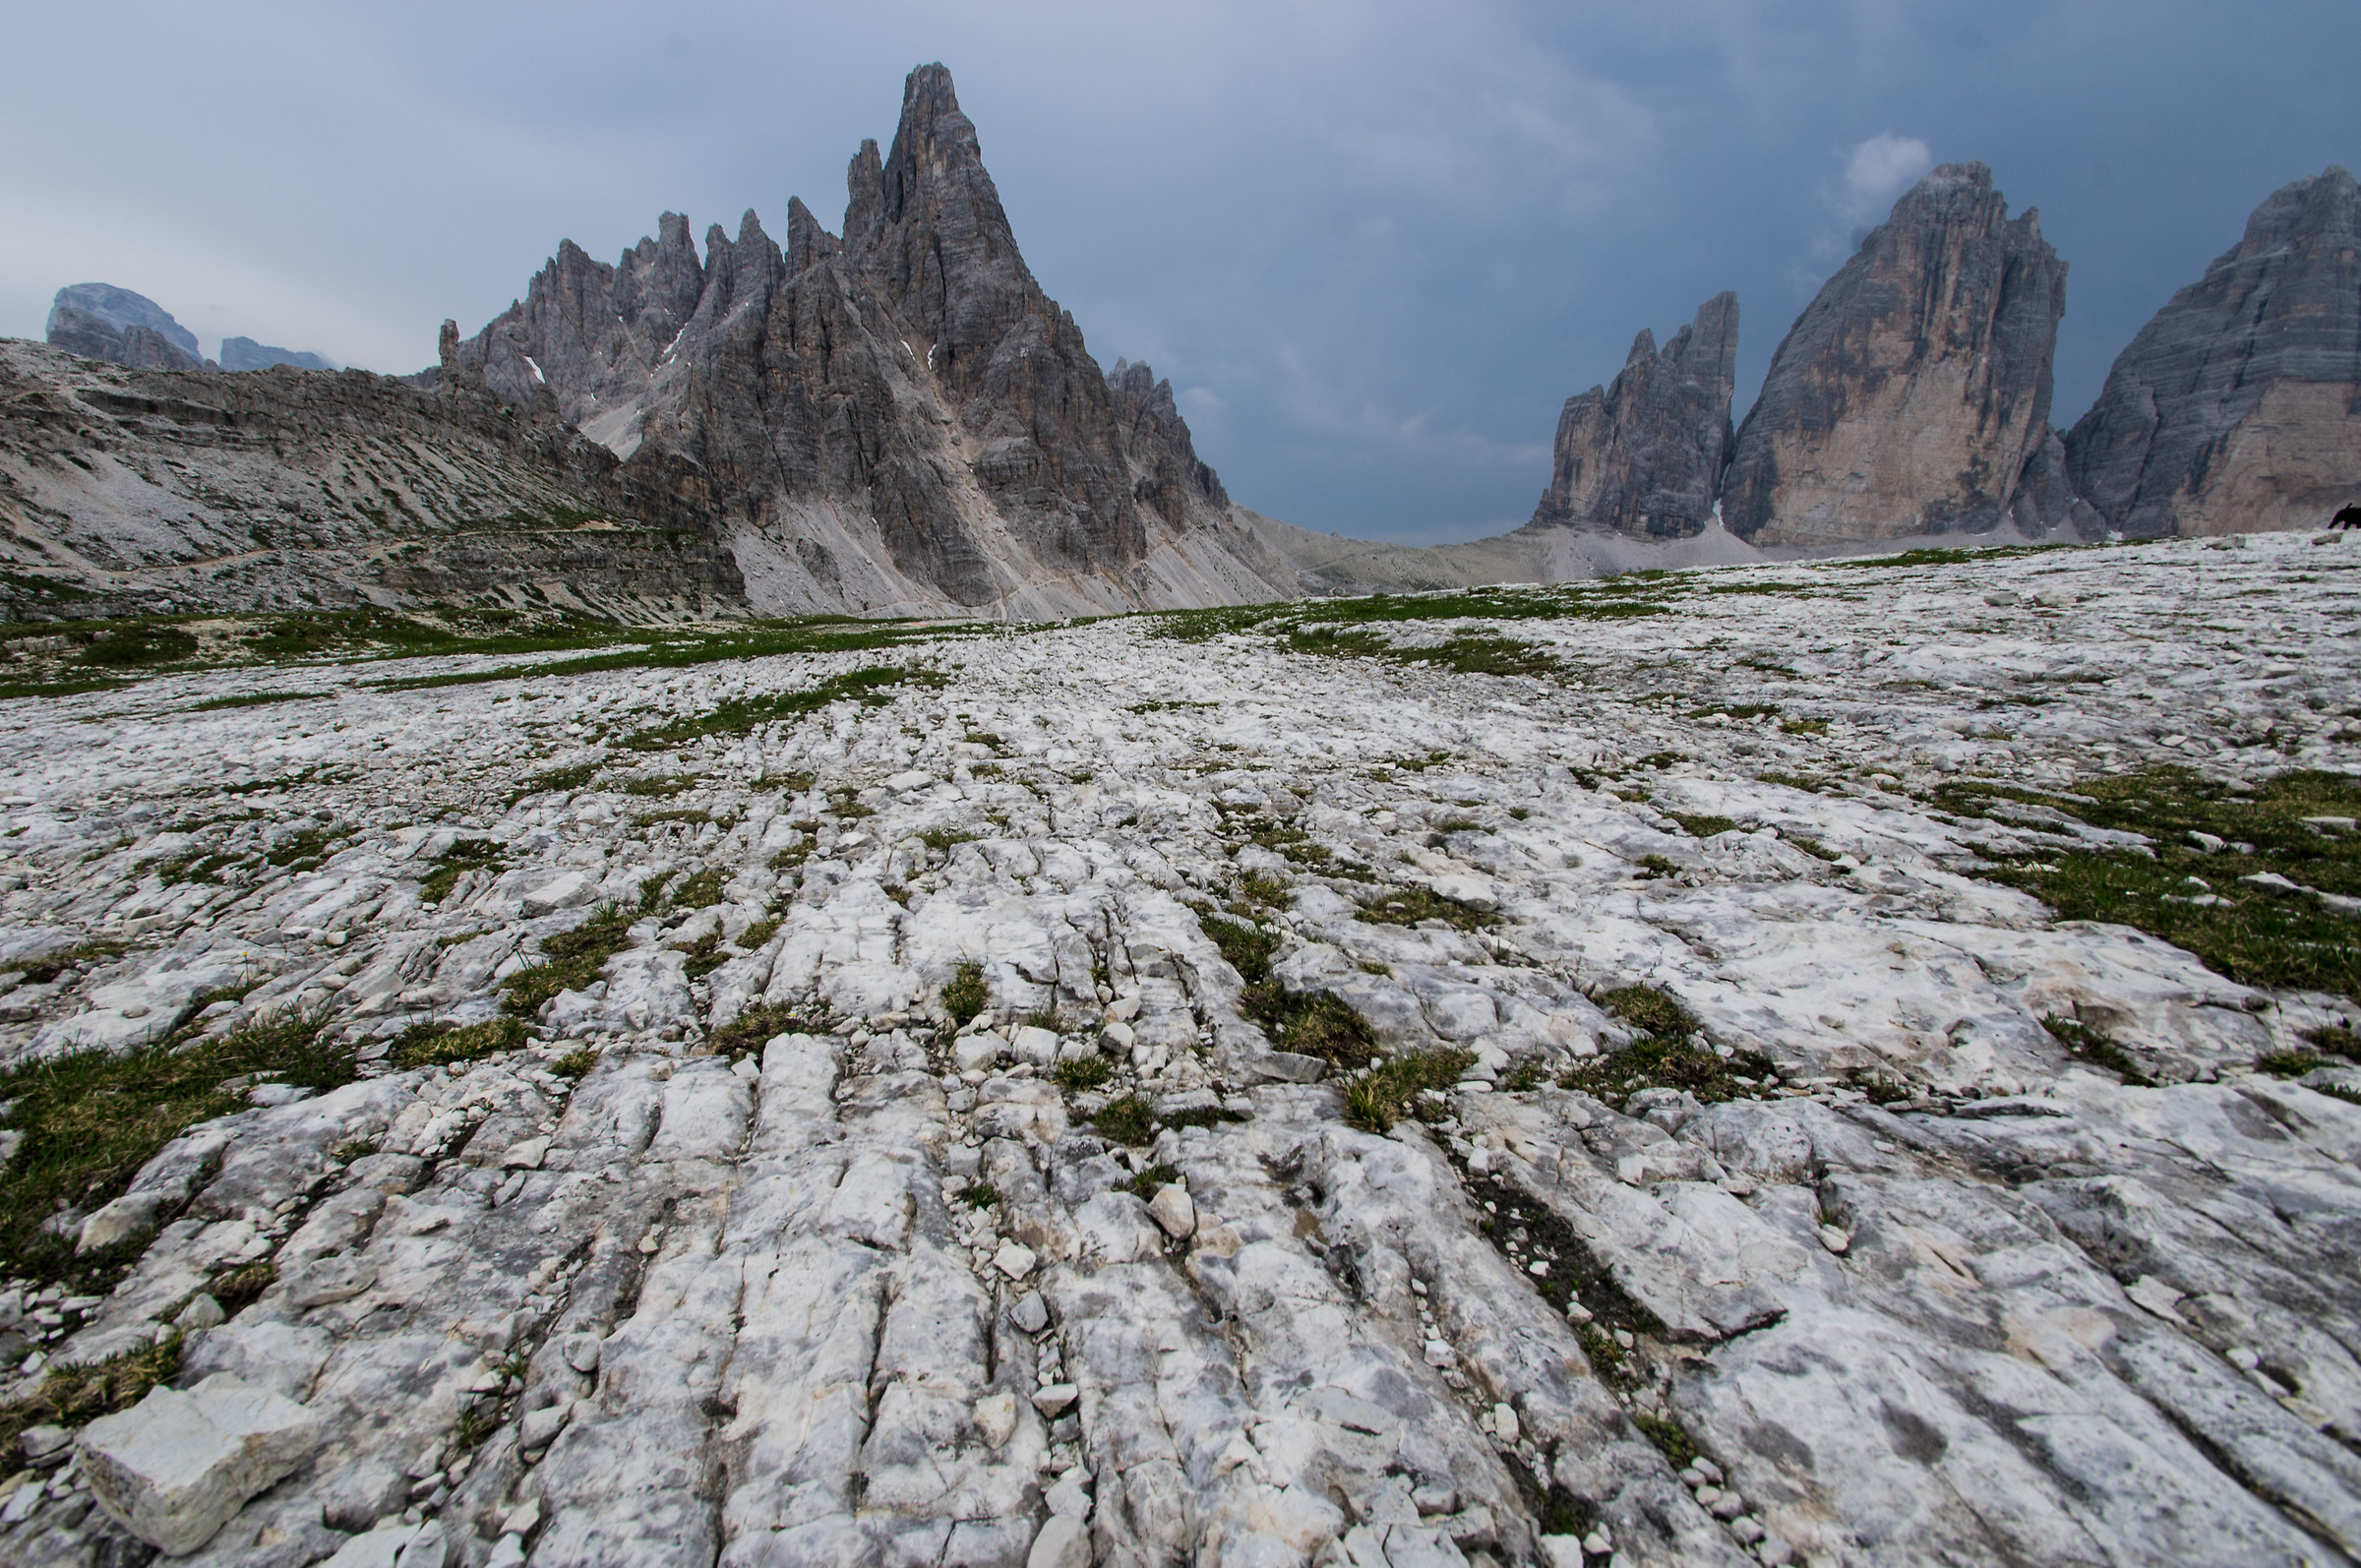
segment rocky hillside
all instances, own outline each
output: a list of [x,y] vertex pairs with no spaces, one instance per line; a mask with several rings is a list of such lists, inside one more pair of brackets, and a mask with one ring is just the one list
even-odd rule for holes
[[447,327],[443,374],[452,382],[551,410],[635,462],[653,452],[690,462],[707,484],[757,609],[959,610],[1023,616],[1278,597],[1297,590],[1298,577],[1234,516],[1217,476],[1197,458],[1169,390],[1142,365],[1102,374],[1076,326],[1028,272],[947,71],[928,65],[908,78],[900,127],[884,153],[869,141],[852,162],[842,237],[827,232],[800,199],[790,203],[784,250],[749,211],[734,238],[710,227],[701,261],[677,213],[610,268],[567,243],[511,310],[465,340]]
[[2202,279],[2179,291],[2117,359],[2098,400],[2066,437],[2066,469],[2076,491],[2110,524],[2133,536],[2214,534],[2279,527],[2317,527],[2340,506],[2361,499],[2361,186],[2340,166],[2278,190],[2254,211],[2241,242],[2213,262]]
[[746,589],[736,564],[708,522],[711,504],[700,476],[674,457],[627,466],[551,416],[521,412],[478,389],[422,390],[368,373],[140,371],[75,357],[54,347],[12,341],[0,345],[0,615],[10,620],[381,605],[469,604],[519,610],[573,609],[642,620],[745,611]]

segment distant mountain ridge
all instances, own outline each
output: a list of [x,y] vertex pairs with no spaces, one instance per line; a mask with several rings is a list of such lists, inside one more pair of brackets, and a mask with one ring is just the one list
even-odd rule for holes
[[749,211],[733,240],[718,224],[707,229],[701,261],[676,212],[610,267],[565,242],[515,306],[467,339],[446,323],[440,374],[553,412],[633,462],[657,452],[691,462],[710,483],[757,609],[949,609],[1031,616],[1267,599],[1301,592],[1301,577],[1236,515],[1216,473],[1198,457],[1169,387],[1142,364],[1102,372],[1075,325],[1029,273],[945,68],[929,64],[908,76],[899,127],[888,150],[865,141],[851,163],[842,237],[827,231],[800,199],[790,200],[783,249]]
[[64,286],[56,292],[44,332],[48,343],[73,353],[136,369],[251,371],[285,365],[301,369],[333,370],[333,363],[319,354],[265,345],[243,335],[224,338],[218,364],[204,359],[197,336],[154,301],[137,292],[100,281]]

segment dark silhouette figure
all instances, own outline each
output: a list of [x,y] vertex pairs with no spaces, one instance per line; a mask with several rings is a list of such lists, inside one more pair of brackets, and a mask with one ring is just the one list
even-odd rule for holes
[[2331,529],[2350,529],[2361,530],[2361,504],[2348,504],[2336,513],[2331,522]]

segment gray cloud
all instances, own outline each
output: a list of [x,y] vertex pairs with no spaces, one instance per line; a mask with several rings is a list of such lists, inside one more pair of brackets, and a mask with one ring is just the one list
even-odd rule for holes
[[1082,324],[1100,360],[1145,357],[1174,379],[1204,452],[1245,503],[1308,526],[1411,539],[1458,538],[1523,520],[1544,480],[1546,445],[1563,397],[1612,375],[1641,325],[1665,334],[1714,291],[1735,286],[1746,310],[1742,396],[1796,310],[1920,157],[1984,158],[2017,208],[2035,202],[2074,272],[2060,355],[2059,415],[2078,414],[2139,322],[2236,237],[2248,209],[2283,181],[2358,155],[2342,63],[2361,57],[2361,14],[2339,0],[2227,14],[2187,0],[1785,3],[1206,3],[1150,9],[1034,0],[847,8],[765,4],[456,6],[430,2],[393,9],[239,4],[32,10],[10,25],[17,74],[0,111],[0,331],[36,336],[56,286],[96,277],[151,293],[208,340],[238,332],[388,371],[426,364],[445,315],[473,328],[505,306],[562,236],[612,257],[670,208],[732,227],[751,205],[777,233],[791,192],[832,216],[859,138],[890,136],[903,72],[924,59],[950,64],[1033,270]]

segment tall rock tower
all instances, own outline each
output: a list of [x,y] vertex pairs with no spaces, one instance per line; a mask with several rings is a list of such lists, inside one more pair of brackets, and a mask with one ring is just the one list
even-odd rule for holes
[[2047,436],[2056,327],[2063,310],[2066,266],[2042,239],[2035,210],[2012,219],[1985,164],[1940,165],[1905,196],[1805,310],[1777,351],[1759,401],[1739,429],[1724,496],[1724,521],[1731,531],[1760,545],[1836,545],[1930,533],[1988,531],[2007,515],[2029,458],[2038,458]]
[[1639,332],[1623,369],[1605,389],[1593,388],[1566,400],[1555,436],[1551,479],[1529,527],[1582,526],[1646,538],[1681,538],[1701,533],[1709,521],[1732,444],[1730,405],[1734,381],[1739,313],[1735,294],[1724,292],[1700,307],[1693,324],[1680,329],[1660,353],[1649,329]]
[[2341,505],[2361,499],[2361,190],[2351,172],[2333,165],[2319,176],[2284,185],[2253,211],[2241,242],[2211,263],[2203,278],[2178,291],[2118,357],[2096,403],[2066,436],[2066,471],[2077,492],[2110,524],[2133,536],[2195,535],[2320,525]]

